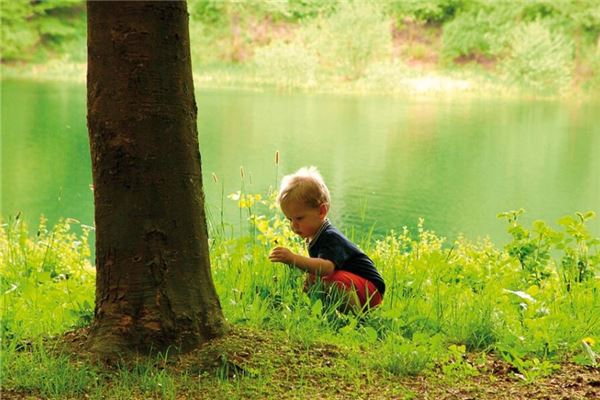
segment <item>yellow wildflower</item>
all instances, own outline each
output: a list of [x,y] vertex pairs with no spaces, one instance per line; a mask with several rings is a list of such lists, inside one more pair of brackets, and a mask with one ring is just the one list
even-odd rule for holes
[[594,346],[596,342],[595,339],[594,339],[590,337],[585,337],[587,338],[582,339],[582,342],[586,344],[591,347],[593,347]]

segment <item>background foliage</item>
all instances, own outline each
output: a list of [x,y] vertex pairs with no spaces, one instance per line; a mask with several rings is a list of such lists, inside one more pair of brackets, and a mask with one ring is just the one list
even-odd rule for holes
[[[342,0],[338,1],[314,0],[188,0],[194,67],[200,73],[211,71],[226,76],[225,80],[239,79],[284,87],[311,87],[333,82],[359,82],[371,70],[387,71],[386,76],[397,77],[386,86],[401,85],[406,76],[405,65],[439,71],[459,68],[483,72],[510,85],[522,85],[526,90],[556,93],[571,88],[592,91],[600,81],[600,8],[595,0],[397,0],[375,1]],[[70,62],[85,62],[85,6],[83,0],[28,1],[2,2],[2,38],[0,50],[3,62],[45,62],[56,58]]]
[[86,40],[85,3],[80,0],[55,0],[51,1],[2,1],[0,22],[2,38],[0,42],[0,53],[3,61],[16,61],[43,60],[50,53],[65,56],[75,61],[84,61],[86,52],[85,48]]

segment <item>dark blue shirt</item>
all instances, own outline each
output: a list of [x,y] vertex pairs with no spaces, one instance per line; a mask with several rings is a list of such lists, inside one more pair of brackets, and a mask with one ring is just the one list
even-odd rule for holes
[[326,219],[313,239],[308,246],[309,257],[326,259],[334,263],[336,269],[348,271],[372,282],[383,297],[385,290],[385,284],[383,278],[376,268],[372,260],[327,220]]

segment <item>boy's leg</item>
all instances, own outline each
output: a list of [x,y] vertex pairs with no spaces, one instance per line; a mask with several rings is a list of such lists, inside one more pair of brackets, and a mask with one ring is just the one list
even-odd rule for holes
[[312,274],[307,274],[304,284],[304,292],[321,299],[328,304],[335,304],[339,303],[339,310],[345,314],[351,309],[357,311],[361,309],[360,299],[359,298],[353,282],[349,280],[341,281],[338,276],[332,278],[331,276],[320,276]]
[[323,283],[327,286],[334,286],[345,294],[347,304],[356,311],[364,311],[375,307],[381,303],[382,299],[380,294],[377,290],[373,283],[357,275],[347,271],[337,270],[332,274],[322,277]]

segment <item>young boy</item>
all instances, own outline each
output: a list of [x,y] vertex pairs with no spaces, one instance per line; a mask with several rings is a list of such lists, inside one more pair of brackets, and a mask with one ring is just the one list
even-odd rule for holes
[[385,290],[385,285],[382,277],[375,267],[373,261],[328,221],[327,216],[330,206],[330,198],[329,191],[317,169],[313,167],[299,169],[296,173],[284,177],[277,200],[293,231],[307,242],[309,257],[296,254],[284,247],[275,247],[268,256],[272,262],[281,262],[298,268],[308,273],[307,287],[314,285],[319,279],[326,289],[336,288],[344,293],[347,305],[356,311],[375,307],[381,303]]

